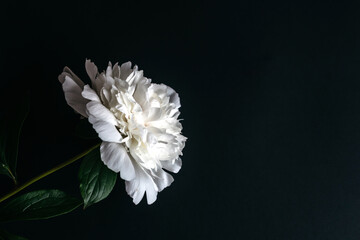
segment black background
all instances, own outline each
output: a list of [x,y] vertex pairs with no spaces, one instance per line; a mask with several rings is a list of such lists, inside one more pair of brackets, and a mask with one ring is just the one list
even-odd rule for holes
[[[15,110],[22,90],[29,90],[31,97],[31,111],[25,123],[21,139],[18,172],[20,183],[79,153],[94,143],[74,137],[74,129],[80,117],[66,104],[58,77],[64,66],[68,66],[84,80],[88,81],[84,66],[85,58],[93,60],[102,71],[109,61],[122,63],[129,60],[138,65],[153,82],[169,85],[179,93],[182,105],[181,114],[184,135],[188,137],[184,151],[183,166],[172,185],[159,194],[156,202],[148,207],[144,198],[136,207],[125,191],[123,180],[119,180],[114,190],[108,198],[84,211],[80,209],[66,215],[47,220],[8,223],[0,227],[33,239],[300,239],[360,239],[360,233],[360,13],[360,5],[353,3],[306,3],[262,1],[218,2],[199,1],[165,2],[98,1],[70,2],[26,2],[12,1],[1,5],[1,41],[0,54],[1,88],[1,107]],[[31,186],[28,190],[57,188],[79,197],[77,174],[80,163],[76,163]],[[1,176],[1,194],[11,189],[11,181]]]

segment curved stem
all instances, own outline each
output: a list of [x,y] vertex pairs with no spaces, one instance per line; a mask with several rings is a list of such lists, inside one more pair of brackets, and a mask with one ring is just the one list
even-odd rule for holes
[[70,159],[47,171],[43,173],[38,176],[31,179],[25,183],[17,187],[12,191],[4,196],[0,198],[0,203],[14,195],[32,184],[45,177],[55,172],[72,163],[83,157],[96,148],[101,144],[99,143],[89,149]]

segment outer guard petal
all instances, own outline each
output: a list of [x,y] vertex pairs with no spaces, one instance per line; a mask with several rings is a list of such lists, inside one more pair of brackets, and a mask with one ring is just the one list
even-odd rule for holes
[[172,172],[175,173],[179,172],[179,171],[181,168],[182,164],[182,160],[179,158],[177,159],[176,159],[172,161],[161,161],[162,167],[167,170]]
[[159,166],[156,171],[152,171],[152,178],[157,187],[159,192],[163,190],[165,188],[171,185],[171,184],[174,180],[172,176],[166,172],[161,168]]
[[88,114],[86,112],[86,105],[88,102],[88,100],[84,99],[81,94],[82,90],[82,87],[78,85],[76,81],[74,81],[74,79],[70,77],[68,73],[64,72],[58,77],[58,78],[61,83],[62,83],[62,87],[64,92],[66,101],[68,104],[70,106],[77,112],[83,116],[88,118]]
[[87,59],[85,63],[85,65],[86,71],[91,80],[92,84],[92,87],[98,94],[101,88],[102,83],[98,78],[98,69],[96,65],[92,62],[90,61],[92,60]]
[[127,62],[122,64],[120,68],[120,77],[122,80],[126,80],[128,77],[132,72],[133,71],[131,67],[131,62],[129,61]]
[[72,72],[68,67],[64,67],[63,72],[59,77],[59,80],[62,84],[65,80],[65,76],[67,76],[73,79],[76,83],[76,84],[82,88],[84,87],[84,84],[77,75]]
[[123,138],[122,137],[118,130],[117,130],[115,126],[110,123],[100,120],[91,115],[89,117],[89,121],[92,125],[95,130],[98,134],[99,138],[104,141],[109,142],[120,143]]
[[141,201],[146,191],[148,196],[149,196],[147,200],[149,205],[156,201],[157,194],[158,190],[157,192],[156,186],[152,180],[152,179],[149,174],[145,172],[145,170],[136,163],[134,161],[135,173],[136,175],[134,179],[130,181],[126,181],[125,184],[127,193],[133,198],[133,203],[137,204]]
[[91,89],[89,85],[85,85],[83,90],[82,93],[81,93],[84,98],[89,100],[94,101],[100,102],[100,98],[99,97],[93,89]]
[[126,181],[126,190],[129,195],[133,198],[133,203],[137,204],[141,201],[146,191],[147,202],[149,205],[155,202],[157,198],[157,193],[163,190],[165,187],[170,186],[173,181],[173,179],[171,175],[167,173],[162,169],[158,167],[157,171],[152,171],[146,170],[137,163],[135,161],[133,164],[135,168],[136,175],[134,179],[130,181]]
[[99,102],[95,101],[91,101],[86,104],[87,112],[88,110],[88,115],[92,115],[96,117],[97,119],[113,124],[111,125],[116,125],[117,123],[117,121],[115,117],[111,111]]
[[109,169],[113,170],[115,172],[120,172],[120,177],[125,180],[129,181],[135,178],[135,170],[132,162],[126,150],[122,144],[106,142],[102,142],[100,149],[101,157],[102,161],[107,165]]
[[92,82],[93,84],[95,80],[98,73],[98,70],[96,65],[92,62],[91,61],[90,59],[87,59],[85,63],[85,67],[86,71]]

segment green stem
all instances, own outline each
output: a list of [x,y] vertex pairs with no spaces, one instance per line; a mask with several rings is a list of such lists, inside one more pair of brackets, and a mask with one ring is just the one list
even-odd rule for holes
[[43,173],[38,176],[31,179],[25,183],[17,187],[12,191],[4,196],[0,198],[0,203],[14,195],[32,184],[45,177],[55,172],[72,163],[83,157],[96,148],[101,144],[99,143],[94,146],[78,155],[68,160],[49,170]]

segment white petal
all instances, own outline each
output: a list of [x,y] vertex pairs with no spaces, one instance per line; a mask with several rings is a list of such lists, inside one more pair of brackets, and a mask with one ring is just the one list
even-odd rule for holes
[[[142,185],[139,183],[147,180],[139,180],[140,176],[136,176],[136,179],[131,181],[126,181],[125,184],[127,193],[133,198],[133,202],[137,205],[142,199],[144,195],[145,191],[145,189],[144,185]],[[145,177],[146,179],[146,176]]]
[[135,178],[135,170],[132,162],[128,154],[122,144],[106,142],[102,142],[100,149],[101,157],[102,161],[107,165],[109,169],[113,170],[115,172],[120,172],[120,177],[125,180],[129,181]]
[[172,88],[167,86],[167,93],[170,98],[170,103],[174,103],[177,108],[180,108],[181,107],[180,102],[179,96],[178,95]]
[[141,200],[146,191],[147,201],[149,205],[156,201],[157,193],[161,191],[166,187],[170,186],[173,181],[173,177],[169,174],[159,167],[156,171],[154,169],[153,171],[147,170],[140,166],[138,163],[134,162],[136,177],[130,181],[126,181],[126,190],[129,195],[133,198],[133,203],[138,204]]
[[148,121],[155,121],[159,119],[161,117],[162,113],[162,109],[161,109],[157,107],[153,107],[148,110],[147,122]]
[[159,192],[163,190],[165,188],[171,185],[171,184],[174,180],[172,176],[166,172],[161,168],[160,167],[155,170],[157,171],[153,170],[152,172],[153,178],[153,180],[157,187]]
[[114,82],[116,88],[121,91],[126,92],[129,87],[128,83],[125,81],[118,78],[115,78],[114,80],[115,84]]
[[101,101],[102,101],[104,105],[109,106],[110,101],[111,103],[112,96],[108,90],[104,88],[103,87],[100,91],[100,95]]
[[88,100],[84,99],[81,94],[82,90],[82,89],[72,78],[67,75],[60,74],[59,79],[61,83],[62,81],[62,86],[65,96],[65,98],[67,102],[74,110],[80,114],[85,117],[89,117],[88,116],[86,112],[86,105],[88,102]]
[[90,60],[87,59],[85,63],[85,65],[86,71],[91,80],[92,84],[92,88],[97,92],[101,89],[102,82],[97,79],[98,73],[98,69],[96,65]]
[[101,74],[101,75],[103,79],[102,81],[104,82],[103,87],[104,88],[108,89],[109,91],[115,83],[115,80],[111,77],[113,76],[107,76],[103,74]]
[[[136,71],[134,80],[133,84],[138,84],[142,79],[143,81],[144,76],[143,75],[143,70],[139,70],[141,71]],[[137,65],[136,68],[137,70]],[[134,68],[135,70],[135,67]]]
[[157,191],[152,189],[149,189],[147,190],[146,191],[147,202],[149,206],[150,205],[156,201],[158,192]]
[[92,63],[90,59],[87,59],[85,63],[85,65],[86,71],[92,82],[94,82],[96,78],[97,73],[98,75],[98,70],[96,65],[93,62]]
[[148,88],[148,84],[138,84],[136,87],[134,94],[133,93],[134,98],[141,106],[143,109],[145,106],[145,104],[147,100],[146,97],[146,93]]
[[62,74],[59,76],[59,80],[62,84],[65,80],[65,76],[67,76],[73,79],[77,85],[81,87],[82,89],[84,86],[84,84],[77,75],[72,72],[68,67],[64,67]]
[[119,68],[118,63],[116,63],[113,67],[112,77],[113,76],[115,78],[120,78],[120,66]]
[[94,116],[90,115],[88,121],[89,119],[89,121],[98,134],[99,138],[103,140],[103,141],[110,142],[120,143],[122,140],[123,139],[121,135],[114,125],[112,125],[112,124],[95,118]]
[[172,172],[175,173],[179,172],[180,168],[181,170],[182,162],[180,158],[177,158],[177,159],[169,161],[161,161],[162,167],[167,170]]
[[91,89],[89,85],[85,85],[83,90],[82,92],[82,96],[87,99],[90,100],[100,102],[99,96],[96,93],[93,89]]
[[108,66],[106,70],[106,77],[111,77],[112,75],[112,65],[110,61],[109,60]]
[[113,114],[112,112],[99,102],[95,101],[91,101],[86,104],[86,106],[89,115],[93,115],[94,117],[98,119],[112,124],[112,125],[116,125],[117,123],[116,119]]
[[147,193],[147,201],[149,205],[156,201],[157,193],[157,188],[149,174],[140,166],[136,163],[134,161],[135,173],[136,175],[134,179],[130,181],[125,181],[126,189],[127,193],[133,198],[133,203],[137,204],[141,201],[143,197],[145,192]]
[[132,71],[131,66],[131,62],[129,61],[127,62],[122,64],[120,68],[120,77],[122,80],[126,80]]

